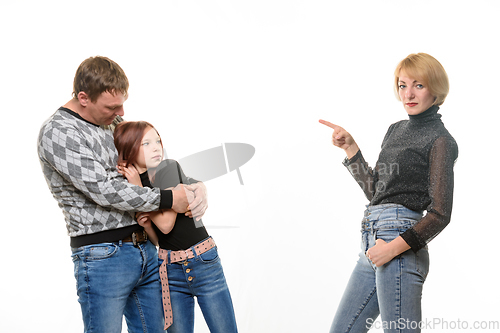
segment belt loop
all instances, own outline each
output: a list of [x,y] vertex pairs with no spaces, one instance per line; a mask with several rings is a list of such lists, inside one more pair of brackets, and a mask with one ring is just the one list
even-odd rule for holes
[[165,264],[170,265],[171,263],[171,258],[170,256],[172,251],[170,250],[168,250],[167,253],[166,259],[164,259],[168,262]]
[[138,247],[137,236],[136,232],[133,232],[131,236],[132,236],[132,240],[133,244],[134,247]]
[[118,240],[120,241],[118,243],[119,247],[122,247],[122,243],[123,244],[122,240]]
[[[193,254],[193,258],[195,259],[199,256],[198,255],[195,249],[195,245],[194,244],[191,248],[190,246],[190,250],[191,250]],[[187,251],[189,250],[186,250],[186,254],[187,256]]]

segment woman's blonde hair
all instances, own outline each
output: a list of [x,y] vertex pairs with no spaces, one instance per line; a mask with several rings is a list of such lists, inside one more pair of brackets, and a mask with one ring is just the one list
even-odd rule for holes
[[411,54],[401,61],[397,66],[394,73],[395,77],[394,89],[398,100],[401,100],[399,96],[399,77],[402,70],[409,76],[414,78],[423,84],[436,99],[432,105],[442,105],[449,91],[449,83],[447,74],[441,63],[433,57],[425,53],[418,53],[416,54]]

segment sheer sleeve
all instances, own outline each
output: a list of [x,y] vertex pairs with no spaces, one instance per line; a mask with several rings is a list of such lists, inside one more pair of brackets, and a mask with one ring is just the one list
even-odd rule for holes
[[375,192],[374,187],[375,182],[377,177],[376,173],[368,164],[365,160],[360,150],[350,159],[346,158],[344,159],[343,164],[348,170],[353,177],[357,182],[364,192],[367,199],[371,201]]
[[448,136],[444,136],[437,139],[434,143],[431,150],[429,159],[430,163],[429,180],[429,194],[431,202],[427,208],[427,214],[413,227],[404,232],[401,236],[412,249],[415,252],[424,247],[449,224],[451,217],[453,199],[454,177],[453,167],[458,156],[458,148],[454,139]]

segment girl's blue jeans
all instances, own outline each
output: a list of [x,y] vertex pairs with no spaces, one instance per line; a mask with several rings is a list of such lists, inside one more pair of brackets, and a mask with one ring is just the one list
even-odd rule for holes
[[422,213],[410,210],[401,205],[395,204],[383,204],[374,206],[368,206],[362,221],[362,230],[361,253],[348,283],[331,327],[330,333],[359,332],[367,332],[380,313],[382,322],[379,327],[384,328],[384,332],[420,332],[420,325],[422,317],[421,308],[421,299],[423,284],[428,273],[429,265],[429,256],[427,247],[420,250],[415,253],[411,249],[397,256],[381,267],[377,267],[364,255],[368,249],[375,245],[375,240],[380,239],[390,242],[419,221],[422,217]]
[[163,328],[164,322],[158,264],[158,257],[156,247],[149,241],[136,247],[130,242],[122,242],[95,244],[72,249],[74,266],[74,273],[77,283],[77,292],[81,306],[85,333],[121,333],[122,321],[124,314],[129,332],[134,333],[144,332],[153,333],[164,332]]
[[[172,308],[173,324],[167,330],[168,333],[193,333],[194,329],[194,299],[196,298],[211,333],[236,333],[237,329],[234,311],[232,301],[216,246],[206,252],[198,255],[193,258],[183,262],[167,263],[167,270]],[[164,261],[159,259],[159,265]]]

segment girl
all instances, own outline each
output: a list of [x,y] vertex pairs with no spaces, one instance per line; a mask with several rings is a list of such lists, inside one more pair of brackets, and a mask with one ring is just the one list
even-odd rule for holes
[[362,251],[343,296],[331,327],[331,333],[344,332],[366,332],[380,313],[385,332],[420,332],[421,322],[421,298],[422,288],[428,272],[429,258],[427,243],[442,231],[450,221],[453,195],[453,167],[458,154],[457,144],[442,123],[438,110],[448,94],[449,86],[447,74],[441,64],[429,54],[420,53],[410,55],[399,63],[395,71],[395,91],[410,118],[391,125],[382,143],[382,148],[375,168],[371,169],[364,159],[359,148],[351,135],[341,127],[322,120],[320,122],[334,129],[332,140],[334,145],[343,149],[347,155],[344,164],[361,187],[369,201],[362,222]]
[[[184,215],[178,214],[171,210],[164,210],[159,212],[137,213],[137,220],[145,229],[150,237],[160,248],[159,252],[160,274],[165,316],[165,329],[170,333],[192,333],[194,329],[194,297],[196,297],[211,333],[226,333],[237,332],[235,317],[232,301],[214,241],[200,221],[195,221],[189,212]],[[133,184],[164,189],[174,187],[180,183],[189,185],[198,182],[185,176],[180,166],[175,160],[163,159],[163,145],[159,134],[151,124],[143,121],[136,122],[123,122],[118,124],[114,132],[114,141],[119,154],[119,171]]]

